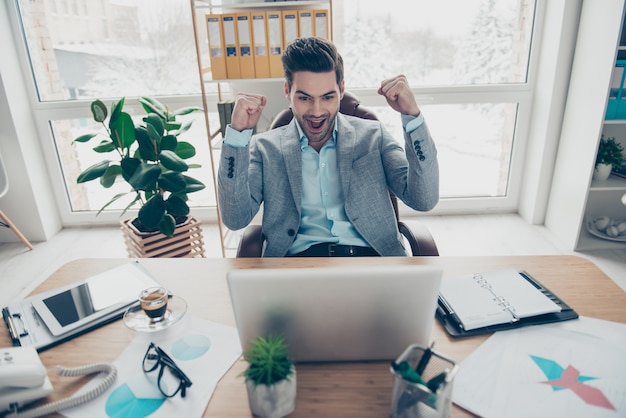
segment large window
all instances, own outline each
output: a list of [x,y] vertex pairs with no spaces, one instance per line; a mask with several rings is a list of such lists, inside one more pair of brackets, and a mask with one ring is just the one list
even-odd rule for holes
[[[440,157],[442,201],[436,210],[470,211],[490,208],[513,209],[517,205],[526,128],[532,94],[531,72],[535,0],[385,0],[383,8],[380,0],[332,0],[332,36],[344,58],[346,69],[346,87],[358,95],[363,104],[373,108],[391,131],[398,133],[399,119],[375,92],[382,79],[400,73],[407,75],[437,143]],[[86,144],[73,144],[73,139],[90,127],[89,102],[97,97],[108,102],[124,96],[131,112],[142,113],[135,99],[141,95],[157,97],[172,108],[202,104],[201,91],[189,0],[76,0],[14,0],[33,78],[34,111],[51,167],[59,167],[52,178],[60,177],[55,186],[65,223],[116,220],[123,203],[96,218],[92,216],[107,199],[97,182],[76,185],[76,175],[93,162],[93,153]],[[194,210],[214,211],[215,203],[206,130],[203,118],[198,116],[186,139],[198,149],[197,161],[203,168],[193,174],[205,182],[207,189],[189,196]],[[207,86],[211,130],[219,126],[217,112],[218,84]],[[226,84],[219,91],[229,91]]]

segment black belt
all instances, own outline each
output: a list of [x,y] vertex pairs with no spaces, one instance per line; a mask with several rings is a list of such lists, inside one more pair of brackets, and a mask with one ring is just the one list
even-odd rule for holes
[[343,257],[376,256],[380,255],[373,249],[369,247],[342,245],[331,243],[321,243],[312,246],[305,250],[299,253],[291,255],[293,257]]

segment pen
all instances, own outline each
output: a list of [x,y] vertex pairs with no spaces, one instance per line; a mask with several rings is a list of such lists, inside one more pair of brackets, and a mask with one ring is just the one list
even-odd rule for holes
[[457,325],[460,329],[464,328],[462,323],[460,319],[452,309],[445,299],[440,295],[439,298],[439,302],[441,306],[438,305],[438,311],[441,307],[441,311],[443,311],[444,315],[444,316],[448,316],[451,317],[453,323]]
[[421,377],[428,364],[432,355],[432,349],[434,345],[434,341],[430,347],[426,348],[415,369],[416,373],[418,373]]

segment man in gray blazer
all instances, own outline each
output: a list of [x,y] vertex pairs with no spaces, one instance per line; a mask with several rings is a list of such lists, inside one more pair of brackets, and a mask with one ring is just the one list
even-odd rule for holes
[[299,38],[287,47],[282,58],[286,79],[283,90],[295,117],[288,125],[252,136],[252,130],[259,120],[267,98],[262,95],[243,93],[237,95],[231,121],[227,128],[218,171],[218,201],[223,222],[229,229],[236,230],[246,227],[264,203],[262,225],[266,241],[264,257],[302,256],[407,256],[389,196],[389,189],[409,207],[419,211],[429,211],[437,204],[439,197],[439,177],[436,147],[405,77],[401,75],[383,81],[378,91],[393,109],[400,113],[404,131],[404,149],[379,122],[339,114],[339,105],[344,92],[343,61],[333,44],[320,38]]

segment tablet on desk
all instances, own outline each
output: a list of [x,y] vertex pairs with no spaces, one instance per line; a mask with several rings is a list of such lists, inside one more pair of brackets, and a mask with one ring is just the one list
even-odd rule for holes
[[122,317],[127,309],[136,301],[141,290],[159,284],[138,261],[132,261],[69,285],[42,292],[14,302],[2,309],[2,315],[14,346],[31,346],[42,351],[69,340]]
[[129,263],[90,277],[82,281],[65,286],[31,297],[32,306],[43,321],[52,335],[61,336],[91,323],[96,322],[112,313],[123,309],[136,301],[141,290],[150,287],[159,285],[143,269],[138,263]]

